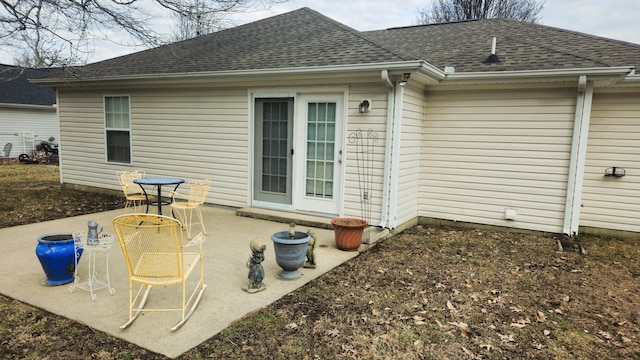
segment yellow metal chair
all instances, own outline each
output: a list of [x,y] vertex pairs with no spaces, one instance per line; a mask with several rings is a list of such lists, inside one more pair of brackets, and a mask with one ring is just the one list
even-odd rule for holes
[[[187,182],[188,192],[187,196],[178,192],[171,192],[172,202],[170,206],[177,213],[180,220],[184,225],[186,230],[188,239],[191,239],[191,229],[193,225],[198,224],[202,225],[202,232],[206,235],[207,233],[205,227],[201,210],[207,196],[211,181],[207,179],[205,180],[192,180]],[[194,210],[198,218],[194,223],[193,216]],[[178,199],[184,199],[181,201]]]
[[[163,312],[172,311],[181,312],[181,320],[170,329],[177,330],[188,320],[195,310],[206,287],[204,283],[204,272],[202,254],[202,242],[206,239],[202,233],[186,244],[183,244],[182,225],[179,221],[171,217],[152,214],[124,214],[113,219],[113,225],[123,253],[129,276],[129,320],[119,327],[124,329],[133,323],[142,312]],[[178,285],[182,286],[181,306],[178,306],[178,293],[174,299],[166,296],[154,298],[154,307],[144,308],[152,287]],[[188,277],[192,274],[199,279],[192,278],[188,283]],[[134,285],[138,283],[138,288],[134,296]],[[186,288],[194,286],[194,290],[188,292]],[[195,271],[199,266],[199,272]]]
[[144,178],[145,174],[144,171],[136,170],[131,171],[118,171],[117,173],[118,179],[126,200],[124,210],[125,214],[130,212],[137,213],[147,212],[145,211],[149,208],[147,202],[151,200],[146,197],[143,193],[139,185],[134,183],[134,180]]

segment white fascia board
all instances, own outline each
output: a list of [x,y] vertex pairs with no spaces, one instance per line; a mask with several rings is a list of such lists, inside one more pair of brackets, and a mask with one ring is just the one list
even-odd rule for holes
[[503,83],[533,81],[562,82],[571,81],[576,82],[578,77],[585,74],[592,81],[606,80],[608,83],[621,81],[634,71],[634,66],[623,66],[621,67],[585,68],[538,70],[506,71],[446,73],[446,77],[440,84],[459,84],[468,83],[472,84],[489,83]]
[[214,79],[226,82],[235,81],[248,78],[282,76],[293,76],[298,75],[302,76],[332,74],[355,74],[373,72],[377,78],[381,70],[387,70],[391,73],[401,74],[418,70],[425,75],[438,79],[444,79],[444,73],[435,67],[420,60],[410,61],[330,66],[281,68],[250,70],[238,70],[203,72],[133,75],[118,76],[88,77],[77,79],[49,79],[45,78],[29,80],[34,84],[48,86],[68,86],[74,84],[82,84],[86,85],[101,84],[108,82],[142,82],[151,83],[172,81],[195,82],[210,82]]

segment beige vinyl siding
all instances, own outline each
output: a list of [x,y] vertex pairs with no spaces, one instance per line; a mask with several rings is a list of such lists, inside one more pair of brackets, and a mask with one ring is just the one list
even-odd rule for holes
[[[423,132],[422,176],[420,186],[420,216],[441,219],[553,232],[562,232],[576,96],[576,89],[537,89],[533,90],[492,90],[449,92],[429,92],[426,96],[426,114]],[[504,220],[504,208],[515,208],[518,214],[515,221]]]
[[[249,155],[247,94],[246,89],[230,90],[178,90],[148,90],[93,92],[60,92],[62,135],[65,139],[63,180],[68,183],[118,189],[115,171],[131,168],[145,170],[147,176],[165,176],[195,179],[210,178],[212,183],[207,202],[230,206],[246,206],[247,200]],[[110,164],[105,162],[103,95],[129,95],[131,107],[132,165]]]
[[418,215],[418,207],[419,205],[418,190],[420,186],[420,172],[416,169],[420,169],[421,155],[422,130],[424,115],[424,90],[414,87],[409,84],[405,85],[403,100],[402,123],[401,131],[400,156],[398,179],[397,208],[395,223],[399,225],[416,218]]
[[[345,142],[346,156],[343,162],[345,178],[344,182],[343,215],[353,217],[363,217],[361,209],[361,192],[360,188],[364,179],[358,176],[358,166],[357,155],[358,147],[355,141],[350,141],[358,130],[362,131],[362,135],[366,137],[369,130],[377,135],[377,141],[373,142],[373,167],[370,172],[372,176],[369,182],[372,190],[371,199],[371,220],[372,224],[377,225],[381,217],[381,210],[383,193],[383,182],[385,151],[385,143],[387,139],[386,128],[387,114],[388,88],[379,83],[359,85],[349,87],[348,97],[347,124],[345,136]],[[358,108],[360,99],[372,99],[372,110],[368,113],[360,114]]]
[[[634,93],[618,93],[594,94],[589,132],[580,222],[581,226],[636,232],[640,232],[640,92]],[[626,171],[626,177],[617,178],[604,176],[605,169],[612,166],[623,167]]]

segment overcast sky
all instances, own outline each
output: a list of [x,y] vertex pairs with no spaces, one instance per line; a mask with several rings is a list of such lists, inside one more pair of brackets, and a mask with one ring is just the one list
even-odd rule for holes
[[[432,0],[290,0],[286,3],[274,5],[268,10],[235,15],[232,20],[235,24],[239,25],[294,10],[303,7],[308,7],[357,30],[365,31],[395,27],[415,25],[418,9],[429,7]],[[542,14],[541,24],[640,44],[640,0],[546,0]],[[95,54],[88,61],[94,62],[141,50],[128,47],[118,47],[110,43],[95,43]],[[13,55],[0,49],[0,63],[9,64],[13,62]],[[171,28],[171,19],[159,18],[157,22],[160,28]],[[117,33],[112,38],[118,38]]]

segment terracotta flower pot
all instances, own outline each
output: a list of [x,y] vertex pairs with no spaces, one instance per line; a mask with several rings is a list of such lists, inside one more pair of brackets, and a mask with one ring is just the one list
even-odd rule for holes
[[367,221],[359,218],[337,218],[330,220],[334,228],[336,245],[340,250],[349,251],[355,251],[361,246],[364,229],[367,225]]

